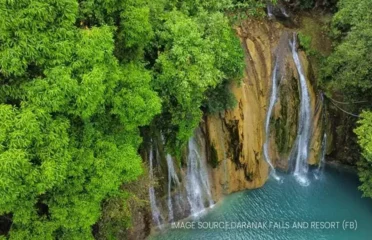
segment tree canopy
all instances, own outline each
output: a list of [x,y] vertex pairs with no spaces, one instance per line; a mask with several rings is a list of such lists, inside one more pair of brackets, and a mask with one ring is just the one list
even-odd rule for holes
[[324,69],[324,73],[326,81],[330,81],[334,89],[342,91],[346,98],[350,100],[355,100],[359,99],[372,100],[372,74],[371,76],[372,68],[370,63],[372,60],[372,56],[370,53],[372,49],[372,43],[370,40],[372,36],[372,13],[366,10],[372,8],[372,2],[367,0],[356,1],[348,0],[340,0],[338,4],[339,10],[334,16],[332,24],[332,33],[338,42],[333,52],[326,62],[326,66]]
[[213,96],[213,102],[208,100],[212,89],[220,89],[227,94],[225,84],[239,79],[242,73],[243,53],[228,18],[224,14],[225,8],[234,3],[229,0],[219,1],[111,0],[107,1],[97,0],[78,1],[74,0],[22,0],[16,1],[0,0],[0,104],[0,216],[10,216],[12,223],[9,232],[4,237],[11,239],[92,239],[92,225],[97,222],[101,214],[101,204],[104,199],[121,197],[120,184],[136,180],[142,172],[141,159],[137,151],[141,140],[139,127],[155,122],[167,136],[168,151],[179,152],[201,119],[203,106],[207,111],[219,111],[232,104],[224,98]]
[[372,197],[372,146],[372,124],[371,126],[372,116],[370,111],[372,99],[372,68],[371,64],[372,60],[372,44],[371,40],[372,36],[372,13],[366,9],[372,9],[372,2],[368,0],[352,1],[354,0],[339,0],[338,5],[338,12],[334,15],[331,28],[333,37],[335,38],[336,45],[331,55],[326,59],[323,71],[323,81],[328,85],[332,92],[341,93],[347,102],[355,103],[349,109],[355,113],[364,112],[360,114],[358,126],[355,130],[361,150],[363,158],[359,161],[359,175],[362,182],[361,190],[363,190],[365,196]]
[[366,197],[372,197],[372,112],[365,112],[361,115],[362,117],[359,123],[359,127],[355,131],[358,136],[359,143],[362,149],[362,153],[363,157],[359,164],[359,172],[360,180],[362,181],[362,185],[360,187]]

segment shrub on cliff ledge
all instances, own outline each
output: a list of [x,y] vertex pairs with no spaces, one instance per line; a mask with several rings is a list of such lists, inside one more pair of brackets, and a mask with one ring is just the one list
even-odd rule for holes
[[358,136],[358,142],[362,148],[362,152],[363,158],[359,164],[359,174],[362,184],[360,187],[366,197],[372,197],[372,112],[365,112],[360,116],[363,117],[359,121],[359,127],[354,131]]

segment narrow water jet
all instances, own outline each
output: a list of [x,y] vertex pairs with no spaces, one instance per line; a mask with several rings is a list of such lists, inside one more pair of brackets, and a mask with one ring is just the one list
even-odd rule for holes
[[310,136],[311,122],[311,116],[310,99],[309,95],[308,88],[305,76],[297,50],[297,37],[295,32],[293,36],[293,41],[290,41],[289,43],[291,47],[293,59],[295,63],[299,76],[301,93],[300,106],[299,120],[299,124],[295,146],[295,168],[293,174],[298,182],[303,186],[307,186],[310,184],[307,176],[308,170],[308,161]]
[[274,17],[273,12],[273,6],[271,4],[267,4],[267,14],[270,20],[271,19]]
[[204,163],[206,158],[202,158],[196,141],[194,137],[189,139],[188,148],[189,152],[187,158],[188,158],[186,182],[187,198],[189,202],[191,215],[196,216],[205,209],[205,202],[207,201],[210,208],[214,203],[211,196],[210,187],[207,170]]
[[287,18],[289,18],[290,17],[286,10],[284,6],[280,6],[279,8],[281,12],[283,15],[284,16]]
[[173,213],[172,194],[172,190],[171,192],[172,186],[172,182],[176,185],[177,189],[180,185],[180,182],[176,172],[175,171],[175,170],[172,157],[168,154],[167,154],[166,158],[168,170],[168,202],[167,200],[168,206],[168,210],[169,214],[168,221],[171,222],[173,221],[174,217]]
[[208,173],[206,164],[207,162],[207,158],[205,150],[207,148],[205,144],[205,138],[199,129],[198,128],[195,134],[198,140],[197,142],[195,138],[194,137],[195,142],[194,140],[195,146],[200,160],[200,170],[199,172],[201,177],[200,177],[202,184],[204,187],[207,198],[209,204],[208,206],[210,207],[214,205],[214,202],[212,198],[210,183],[209,178],[209,173]]
[[268,109],[265,122],[265,132],[266,138],[264,143],[263,150],[264,156],[266,161],[270,167],[270,175],[279,182],[281,180],[279,176],[276,173],[275,167],[273,165],[270,158],[269,153],[270,132],[270,121],[273,110],[274,107],[277,100],[277,94],[278,90],[277,81],[278,63],[278,59],[276,58],[275,64],[272,75],[272,88],[270,100]]
[[[273,19],[278,15],[280,17],[285,18],[289,18],[290,16],[285,8],[282,4],[273,4],[272,2],[268,1],[266,2],[267,14],[269,18],[269,19]],[[274,13],[275,11],[275,15]]]
[[161,228],[161,226],[162,218],[158,207],[156,203],[155,190],[153,186],[154,177],[153,172],[153,152],[151,147],[149,155],[149,176],[151,184],[150,183],[149,192],[150,204],[152,213],[152,217],[154,222],[156,226],[157,227]]

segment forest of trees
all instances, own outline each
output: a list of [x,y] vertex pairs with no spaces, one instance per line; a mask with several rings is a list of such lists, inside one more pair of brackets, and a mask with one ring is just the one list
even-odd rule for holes
[[[165,133],[167,150],[177,156],[202,118],[203,112],[217,112],[235,105],[227,87],[230,82],[240,80],[244,64],[242,49],[234,31],[232,13],[244,9],[244,13],[259,15],[263,10],[266,1],[252,0],[74,0],[0,0],[0,217],[2,222],[11,221],[11,227],[0,239],[93,239],[92,226],[100,219],[102,202],[107,199],[119,197],[126,193],[119,189],[122,184],[134,181],[143,173],[142,160],[137,151],[142,141],[139,127],[154,124]],[[372,11],[372,0],[339,0],[339,11],[334,17],[332,28],[337,44],[334,52],[327,60],[323,73],[325,82],[345,93],[345,97],[351,101],[372,101]],[[366,110],[361,116],[357,131],[364,158],[360,165],[363,192],[372,198],[372,112],[364,105],[362,110],[359,106],[356,111]],[[316,6],[315,2],[298,1],[304,9]]]
[[324,82],[330,87],[331,91],[341,93],[344,98],[344,102],[351,103],[347,110],[355,115],[360,115],[359,118],[352,117],[358,121],[355,131],[358,137],[358,142],[361,148],[362,156],[358,162],[359,170],[359,175],[363,185],[360,188],[366,197],[372,197],[372,98],[372,12],[368,10],[372,8],[372,1],[368,0],[361,0],[357,1],[351,0],[338,0],[338,12],[334,15],[331,28],[332,30],[332,36],[335,40],[335,47],[332,54],[326,59],[323,71]]
[[239,81],[243,65],[243,53],[230,21],[224,14],[226,9],[234,9],[234,3],[229,0],[218,1],[212,0],[195,1],[161,0],[88,0],[84,1],[68,0],[0,0],[0,201],[0,213],[2,225],[7,220],[12,223],[9,231],[0,238],[20,239],[93,239],[92,227],[100,218],[102,201],[125,194],[119,190],[120,185],[137,179],[143,173],[142,162],[137,150],[141,141],[139,127],[154,123],[161,123],[161,128],[166,134],[168,151],[176,153],[185,144],[202,117],[202,111],[217,111],[234,104],[211,92],[216,88],[226,96],[226,85],[231,81]]

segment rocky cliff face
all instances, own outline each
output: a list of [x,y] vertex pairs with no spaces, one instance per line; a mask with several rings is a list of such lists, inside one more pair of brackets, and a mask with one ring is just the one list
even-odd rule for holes
[[[166,223],[172,220],[177,220],[189,216],[192,212],[193,198],[204,198],[204,206],[208,206],[212,203],[205,197],[211,193],[214,201],[218,201],[223,195],[246,189],[260,188],[267,181],[270,171],[263,153],[263,146],[267,137],[269,145],[268,154],[274,166],[283,171],[290,171],[292,166],[291,155],[298,133],[300,94],[299,74],[293,59],[289,43],[299,29],[284,27],[295,25],[289,23],[283,25],[277,22],[266,20],[249,20],[241,24],[236,30],[245,53],[245,75],[243,81],[239,84],[234,84],[229,87],[236,98],[238,104],[234,109],[225,111],[215,115],[205,115],[194,138],[200,149],[195,149],[199,158],[194,168],[205,164],[206,170],[196,174],[195,184],[199,184],[198,189],[192,196],[188,191],[190,168],[187,157],[192,151],[187,149],[181,162],[187,165],[179,166],[179,161],[172,161],[174,165],[172,172],[178,175],[179,181],[176,185],[174,181],[169,185],[171,177],[167,164],[160,131],[148,137],[151,141],[142,150],[145,161],[148,157],[151,148],[154,153],[154,164],[153,173],[156,178],[155,190],[157,208],[161,209],[160,217],[161,223]],[[310,100],[311,123],[310,144],[308,163],[312,165],[319,163],[321,145],[327,116],[324,112],[322,98],[316,88],[316,80],[313,73],[313,68],[305,53],[299,49],[298,54],[306,78]],[[268,134],[265,130],[265,122],[273,85],[272,79],[275,66],[279,77],[277,81],[278,94],[270,119]],[[137,217],[135,225],[139,226],[132,231],[132,236],[136,236],[136,231],[143,231],[150,228],[144,225],[141,217]],[[209,177],[208,185],[202,178],[205,172]],[[144,216],[151,216],[149,207],[143,212]],[[333,138],[327,125],[328,139]],[[169,217],[170,207],[173,217]],[[211,188],[210,192],[204,188]]]
[[[241,190],[261,187],[268,178],[269,168],[263,156],[263,145],[266,137],[264,123],[267,112],[272,86],[272,76],[276,58],[278,61],[280,77],[278,84],[278,96],[270,122],[269,144],[270,148],[269,152],[271,160],[276,167],[286,171],[290,168],[290,156],[297,134],[299,105],[300,99],[299,76],[290,51],[289,42],[296,29],[289,29],[276,22],[266,21],[247,21],[242,24],[238,31],[242,46],[245,50],[246,64],[244,81],[239,85],[232,85],[231,90],[234,94],[238,103],[236,108],[214,116],[206,116],[203,126],[208,144],[208,159],[218,163],[216,167],[211,169],[211,175],[213,179],[213,192],[216,200],[222,195]],[[311,133],[309,164],[318,164],[324,123],[322,98],[317,94],[312,68],[304,52],[299,51],[300,59],[306,75],[311,101],[312,128]]]

